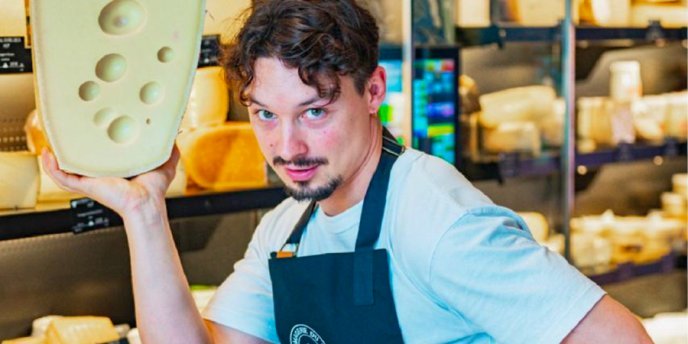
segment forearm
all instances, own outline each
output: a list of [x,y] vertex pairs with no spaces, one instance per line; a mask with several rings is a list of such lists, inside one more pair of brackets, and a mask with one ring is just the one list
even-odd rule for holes
[[169,227],[164,201],[160,201],[155,204],[146,204],[133,211],[123,217],[129,245],[137,323],[143,340],[148,343],[206,343],[210,342],[207,330],[194,304]]

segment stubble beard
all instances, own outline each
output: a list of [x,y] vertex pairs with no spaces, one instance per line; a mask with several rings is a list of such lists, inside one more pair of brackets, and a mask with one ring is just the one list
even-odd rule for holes
[[285,190],[288,196],[292,197],[297,201],[302,201],[306,200],[315,201],[321,201],[326,199],[331,196],[338,187],[342,184],[343,178],[339,176],[329,180],[325,185],[314,188],[309,188],[310,181],[300,182],[296,182],[297,187],[293,187],[285,186]]

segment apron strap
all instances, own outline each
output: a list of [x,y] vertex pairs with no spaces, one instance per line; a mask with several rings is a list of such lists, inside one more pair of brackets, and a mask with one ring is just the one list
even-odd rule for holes
[[397,158],[403,152],[404,147],[398,144],[385,127],[383,138],[383,154],[381,154],[380,161],[365,195],[357,239],[353,265],[353,294],[354,304],[358,306],[372,305],[374,301],[373,282],[374,268],[373,253],[375,244],[378,240],[382,225],[382,221],[384,216],[391,169]]

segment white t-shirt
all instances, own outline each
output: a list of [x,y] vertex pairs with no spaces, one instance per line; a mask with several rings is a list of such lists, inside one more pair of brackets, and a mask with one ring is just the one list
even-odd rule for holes
[[[571,331],[604,294],[603,290],[580,273],[559,255],[537,244],[533,239],[524,222],[512,211],[495,205],[483,194],[475,188],[452,166],[437,158],[409,149],[397,161],[392,170],[382,230],[376,248],[386,248],[389,254],[391,287],[404,342],[413,343],[558,343]],[[280,249],[308,204],[288,198],[265,216],[254,233],[244,258],[235,265],[235,270],[221,286],[203,314],[205,318],[272,342],[278,342],[273,311],[272,290],[268,267],[269,254]],[[299,256],[353,251],[363,202],[332,218],[318,209],[309,222],[298,251]]]

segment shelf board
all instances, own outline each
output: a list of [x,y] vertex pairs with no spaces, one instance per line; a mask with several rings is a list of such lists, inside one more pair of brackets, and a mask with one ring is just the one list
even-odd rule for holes
[[[545,151],[538,157],[531,157],[516,153],[505,153],[490,157],[481,158],[480,162],[466,159],[462,162],[460,170],[470,180],[476,181],[483,180],[501,180],[518,177],[533,177],[550,175],[559,171],[561,163],[558,151]],[[657,157],[687,156],[687,143],[669,139],[660,144],[641,143],[637,144],[623,144],[615,148],[606,149],[584,154],[577,154],[575,162],[577,166],[585,166],[589,168],[594,168],[613,163],[651,160]]]
[[[502,45],[508,42],[532,42],[551,43],[560,41],[562,31],[560,25],[549,27],[529,27],[512,24],[496,24],[489,27],[481,28],[456,28],[457,41],[464,46],[477,46],[495,44]],[[627,40],[643,42],[670,41],[679,41],[687,39],[687,28],[665,28],[653,21],[648,27],[599,27],[582,25],[576,27],[576,41],[598,41]]]
[[610,163],[650,160],[658,156],[665,157],[686,156],[686,150],[687,146],[686,142],[679,142],[675,140],[667,140],[663,143],[655,144],[622,144],[615,148],[604,149],[589,153],[579,153],[576,157],[576,166],[597,167]]
[[[96,204],[96,210],[103,210],[97,215],[98,222],[86,229],[76,226],[81,223],[78,212],[66,204],[51,207],[39,208],[33,211],[22,210],[14,212],[4,212],[0,214],[0,240],[8,240],[32,237],[44,235],[86,231],[99,228],[117,226],[123,224],[121,218],[111,211]],[[270,208],[274,207],[287,197],[282,187],[270,187],[268,188],[204,194],[191,196],[168,198],[166,201],[169,219],[186,218],[191,217],[222,214]]]
[[658,261],[645,264],[624,263],[620,264],[613,270],[602,274],[589,275],[588,277],[596,283],[600,285],[623,282],[632,278],[654,274],[668,273],[674,270],[676,263],[676,259],[675,254],[671,253],[664,256]]

